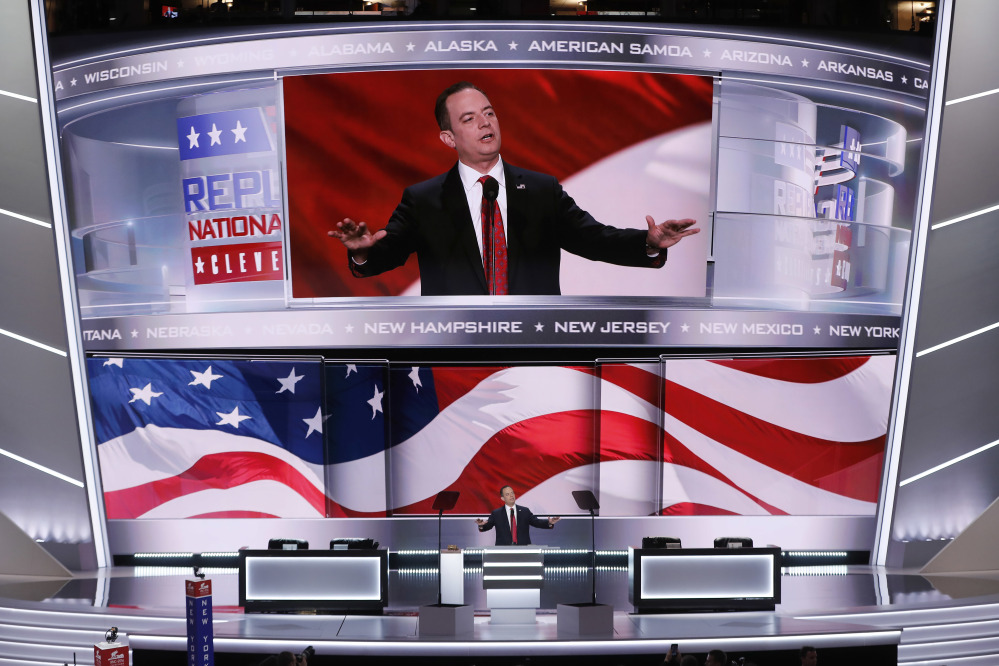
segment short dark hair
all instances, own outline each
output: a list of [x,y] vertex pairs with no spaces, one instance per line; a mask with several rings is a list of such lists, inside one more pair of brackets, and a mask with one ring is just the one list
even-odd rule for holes
[[806,645],[801,648],[799,652],[799,658],[803,660],[806,658],[809,653],[813,652],[817,652],[816,648],[812,646]]
[[435,105],[435,114],[437,123],[441,131],[451,130],[450,118],[446,104],[449,97],[464,90],[471,89],[478,91],[488,98],[485,92],[475,85],[467,81],[460,81],[453,84],[440,93],[437,98]]
[[296,657],[293,652],[287,651],[283,651],[278,655],[277,662],[279,666],[294,666],[296,663]]
[[502,496],[503,492],[506,488],[511,488],[509,489],[513,490],[511,485],[505,485],[500,488],[499,495]]
[[714,649],[707,652],[707,657],[711,658],[715,661],[722,664],[728,664],[728,660],[727,656],[725,652],[719,649]]

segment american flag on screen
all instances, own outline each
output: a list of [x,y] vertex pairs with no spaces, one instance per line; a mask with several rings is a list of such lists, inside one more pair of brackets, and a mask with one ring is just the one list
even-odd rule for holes
[[270,361],[114,358],[92,358],[87,361],[93,415],[107,517],[111,519],[203,518],[210,517],[325,517],[326,507],[323,479],[324,457],[323,414],[321,408],[321,364],[318,360]]
[[[330,493],[337,515],[427,514],[438,491],[455,490],[461,493],[455,513],[482,513],[496,506],[501,485],[513,484],[520,501],[540,514],[575,512],[571,490],[597,490],[602,515],[680,514],[793,515],[871,515],[875,509],[892,379],[893,357],[873,357],[732,361],[680,360],[657,364],[603,364],[596,367],[417,367],[378,369],[365,386],[345,365],[330,370],[328,392],[335,394],[337,377],[356,377],[356,399],[333,410],[332,467]],[[388,479],[384,494],[372,492],[371,479]],[[364,439],[362,427],[376,427],[378,437]],[[360,450],[381,438],[385,450]]]

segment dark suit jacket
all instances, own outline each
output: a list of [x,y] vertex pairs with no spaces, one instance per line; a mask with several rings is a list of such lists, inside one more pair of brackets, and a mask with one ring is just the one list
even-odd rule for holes
[[[554,177],[505,164],[507,207],[508,279],[510,295],[560,295],[559,275],[561,248],[592,260],[628,266],[659,268],[666,262],[666,251],[651,259],[646,252],[646,230],[621,229],[601,224],[575,204]],[[418,255],[423,295],[488,295],[486,279],[467,202],[456,165],[447,173],[408,188],[385,228],[387,235],[372,247],[364,265],[351,264],[351,272],[360,278],[375,275],[402,265],[414,251]]]
[[[496,535],[495,546],[513,545],[509,521],[509,510],[505,505],[491,512],[485,524],[478,528],[481,533],[496,528]],[[531,526],[543,529],[550,529],[554,526],[549,525],[547,519],[537,517],[526,507],[516,505],[517,529],[518,545],[527,545],[531,544],[530,531]]]

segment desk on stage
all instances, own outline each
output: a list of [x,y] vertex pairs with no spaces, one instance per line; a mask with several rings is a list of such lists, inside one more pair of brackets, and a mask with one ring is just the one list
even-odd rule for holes
[[629,600],[638,612],[762,610],[773,610],[780,601],[780,548],[640,549],[629,548],[628,562],[629,580]]
[[289,612],[306,610],[361,613],[381,613],[388,601],[388,556],[386,550],[262,550],[258,551],[239,551],[239,604],[248,612]]

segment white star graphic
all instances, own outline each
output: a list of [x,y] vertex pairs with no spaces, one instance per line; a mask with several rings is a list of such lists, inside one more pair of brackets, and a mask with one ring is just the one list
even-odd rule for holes
[[324,419],[322,415],[321,408],[318,408],[315,417],[302,420],[308,425],[308,430],[305,439],[313,433],[317,431],[321,434],[324,432],[322,428]]
[[205,386],[207,389],[211,389],[211,382],[224,376],[213,374],[212,370],[212,366],[208,366],[205,372],[200,373],[196,371],[190,371],[194,378],[194,380],[188,384],[189,386],[200,385]]
[[70,80],[70,84],[71,86],[75,86],[77,82],[77,80],[78,79],[74,78]]
[[177,66],[181,69],[184,65],[184,61],[182,60],[178,60],[177,62]]
[[222,419],[215,425],[232,425],[233,427],[238,429],[240,422],[244,420],[251,419],[252,417],[239,414],[238,404],[231,413],[227,414],[222,412],[215,412]]
[[544,324],[539,322],[535,324],[535,328],[537,332],[542,332],[544,328]]
[[686,332],[688,332],[690,327],[685,323],[681,325],[681,331],[685,333]]
[[415,44],[411,43],[407,43],[406,46],[407,51],[412,52],[415,48]]
[[349,377],[351,373],[351,372],[358,373],[357,368],[355,364],[347,364],[346,369],[346,376],[344,377]]
[[814,334],[819,334],[821,333],[821,329],[819,326],[815,326],[813,330]]
[[374,396],[366,402],[372,407],[372,421],[378,412],[383,412],[382,401],[384,393],[379,391],[377,384],[374,388]]
[[235,135],[234,143],[237,143],[241,141],[245,143],[246,141],[245,137],[245,133],[248,128],[241,126],[241,122],[237,119],[236,129],[229,130]]
[[132,403],[137,400],[141,400],[150,406],[152,398],[158,397],[163,395],[163,393],[153,391],[151,387],[151,382],[141,389],[135,388],[128,389],[132,392],[133,397],[128,403]]
[[902,83],[905,84],[907,83],[907,77],[903,75],[901,78]]
[[133,338],[137,338],[139,334],[140,333],[136,330],[134,328],[131,332],[131,337]]
[[706,49],[703,52],[703,57],[708,58],[711,56],[711,51]]
[[198,259],[196,263],[195,261],[195,265],[199,274],[204,273],[204,267],[205,263],[201,257],[198,257]]
[[212,126],[212,131],[207,133],[211,138],[210,146],[218,144],[221,145],[220,137],[223,131],[218,129],[214,122]]
[[422,384],[419,374],[419,367],[414,366],[411,371],[408,375],[417,391],[418,392]]
[[807,68],[809,65],[809,61],[806,59],[802,59],[801,63],[803,67]]
[[190,144],[189,149],[199,147],[198,139],[199,141],[200,134],[196,132],[193,126],[191,126],[190,133],[185,137],[189,139]]
[[104,363],[102,367],[105,367],[113,365],[120,367],[118,368],[123,368],[123,358],[108,358]]
[[300,376],[296,375],[294,366],[287,378],[277,378],[281,385],[281,388],[275,393],[281,393],[287,390],[292,393],[295,393],[295,386],[300,380],[304,378],[304,375]]
[[354,329],[353,325],[348,323],[345,327],[345,331],[348,333],[352,333]]
[[518,45],[515,41],[511,41],[508,46],[510,50],[515,51],[517,50],[518,46]]

